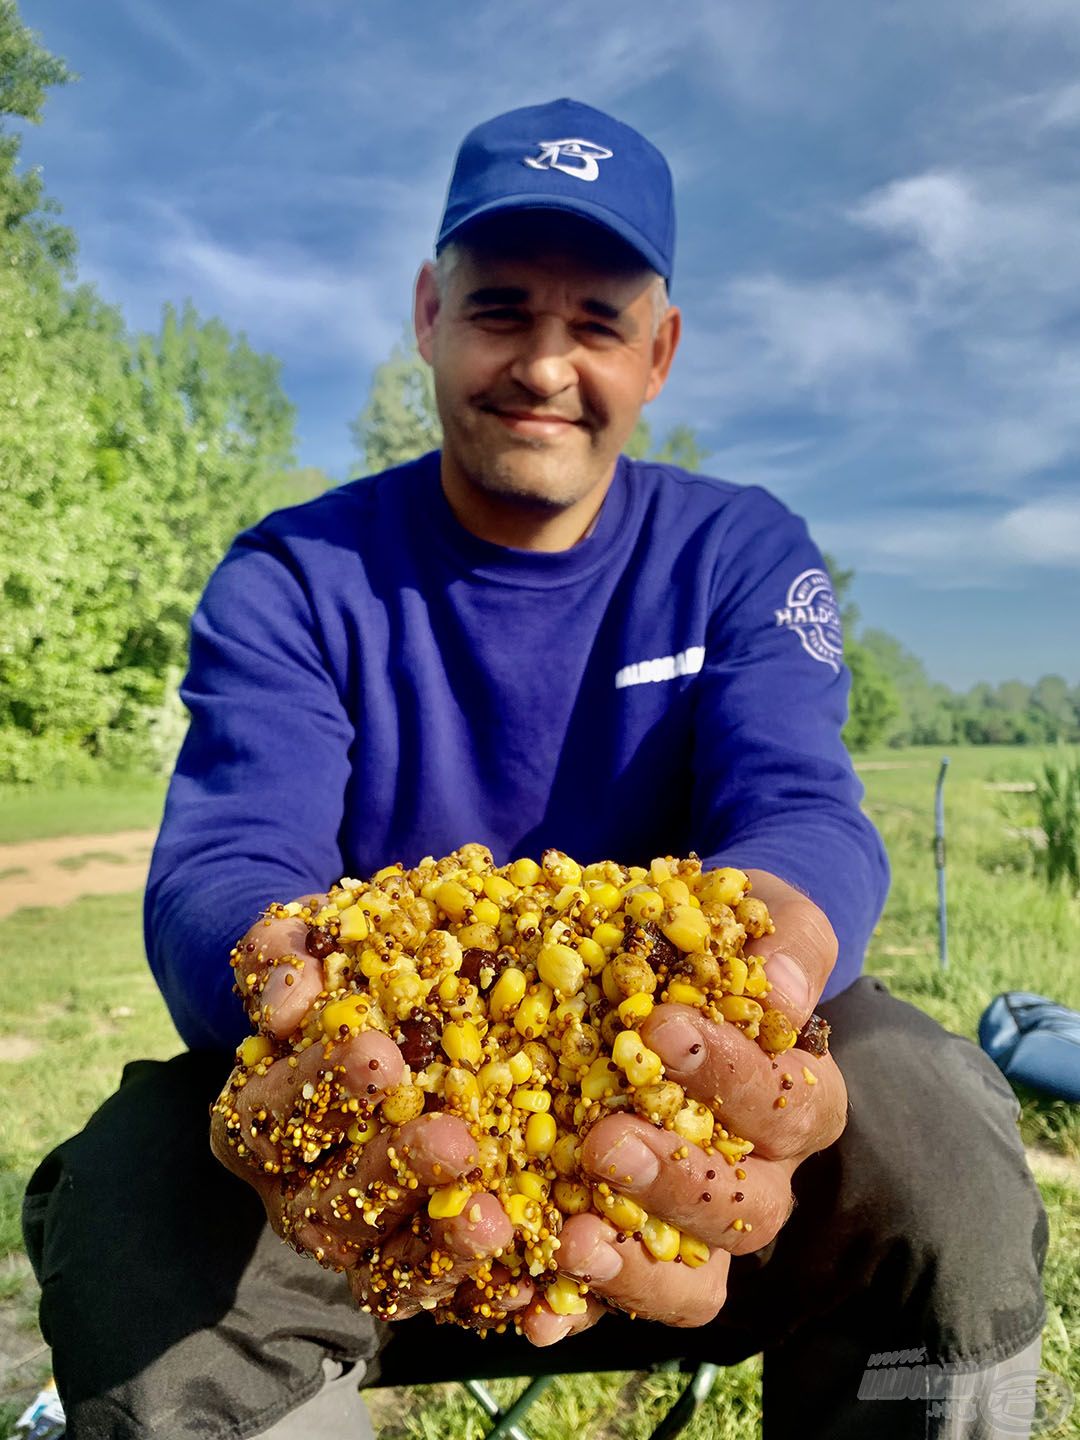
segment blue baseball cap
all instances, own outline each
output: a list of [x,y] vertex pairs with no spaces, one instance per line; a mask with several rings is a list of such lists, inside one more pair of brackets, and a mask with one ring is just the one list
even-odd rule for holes
[[436,244],[436,254],[466,226],[483,217],[529,209],[555,210],[574,214],[612,231],[668,282],[671,278],[674,258],[675,218],[672,177],[664,156],[637,131],[601,111],[569,98],[514,110],[483,123],[466,135],[457,156]]

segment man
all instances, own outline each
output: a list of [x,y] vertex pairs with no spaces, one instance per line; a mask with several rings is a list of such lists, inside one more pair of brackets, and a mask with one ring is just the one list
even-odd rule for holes
[[[186,699],[193,721],[173,780],[146,898],[149,959],[191,1055],[136,1068],[83,1134],[43,1164],[27,1196],[27,1240],[43,1285],[42,1319],[75,1437],[309,1434],[342,1388],[322,1389],[324,1361],[406,1379],[530,1368],[547,1345],[555,1368],[626,1368],[669,1355],[728,1362],[765,1350],[765,1435],[775,1437],[977,1435],[978,1418],[932,1419],[920,1378],[906,1401],[860,1385],[872,1353],[906,1350],[968,1367],[973,1402],[1038,1363],[1046,1223],[1015,1132],[1016,1102],[991,1063],[858,971],[886,891],[886,862],[840,738],[848,688],[827,574],[802,524],[766,493],[620,457],[643,406],[661,391],[678,346],[681,318],[668,299],[675,231],[670,176],[661,154],[633,130],[588,107],[565,100],[497,117],[468,136],[458,157],[436,251],[416,285],[417,344],[434,371],[443,451],[272,517],[238,540],[211,582],[194,622]],[[775,1002],[800,1026],[819,1003],[834,1027],[833,1053],[791,1077],[731,1027],[714,1027],[682,1006],[658,1006],[643,1033],[691,1096],[723,1099],[733,1126],[756,1144],[734,1190],[726,1173],[704,1190],[706,1155],[674,1164],[672,1136],[633,1116],[609,1116],[589,1134],[584,1161],[643,1203],[708,1242],[713,1256],[701,1269],[656,1263],[593,1216],[575,1216],[562,1232],[561,1267],[592,1279],[589,1312],[574,1319],[528,1304],[523,1338],[434,1332],[406,1293],[399,1328],[378,1325],[356,1307],[370,1297],[362,1262],[342,1277],[302,1260],[274,1239],[290,1203],[276,1180],[248,1172],[216,1133],[217,1168],[205,1148],[205,1113],[247,1028],[225,957],[269,901],[318,892],[338,877],[481,839],[501,862],[554,845],[581,858],[637,862],[696,849],[707,864],[746,867],[777,921],[766,952]],[[275,966],[264,997],[281,1032],[295,1027],[321,985],[318,962]],[[468,1133],[453,1116],[425,1117],[411,1162],[460,1174],[472,1163]],[[454,1259],[447,1299],[510,1234],[495,1202],[471,1238],[448,1226],[442,1240]],[[301,949],[295,921],[254,928],[255,968]],[[282,1061],[260,1097],[269,1111],[286,1102]],[[369,1059],[359,1036],[350,1060]]]

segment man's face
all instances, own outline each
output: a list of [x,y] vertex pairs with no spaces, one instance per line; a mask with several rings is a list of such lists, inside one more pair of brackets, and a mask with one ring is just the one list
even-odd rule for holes
[[439,412],[444,432],[443,459],[457,479],[489,496],[537,511],[566,509],[609,481],[618,455],[635,427],[642,405],[661,391],[680,333],[678,312],[670,308],[657,325],[655,277],[593,227],[559,217],[532,216],[532,224],[499,227],[463,246],[440,295],[433,266],[423,268],[417,286],[416,324],[420,353],[432,365]]

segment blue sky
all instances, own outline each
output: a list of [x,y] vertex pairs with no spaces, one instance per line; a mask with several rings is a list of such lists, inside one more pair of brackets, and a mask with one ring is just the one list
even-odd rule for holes
[[854,570],[864,623],[887,628],[924,659],[932,675],[956,686],[1057,672],[1080,682],[1080,6],[1077,0],[707,0],[524,4],[426,0],[22,0],[22,16],[83,78],[51,98],[43,125],[28,132],[24,148],[80,238],[82,272],[140,328],[155,325],[163,301],[187,298],[283,359],[285,385],[298,410],[299,458],[344,480],[355,464],[346,422],[361,408],[372,371],[403,331],[415,270],[430,250],[456,146],[469,126],[502,110],[569,93],[638,126],[666,152],[676,177],[680,227],[674,298],[684,309],[685,339],[669,386],[648,414],[655,431],[687,421],[712,453],[705,469],[738,481],[764,484],[807,518],[818,541]]

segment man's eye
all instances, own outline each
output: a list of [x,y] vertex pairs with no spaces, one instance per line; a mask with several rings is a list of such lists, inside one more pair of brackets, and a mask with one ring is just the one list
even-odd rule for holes
[[474,320],[482,322],[520,322],[525,318],[522,311],[510,307],[496,307],[477,312],[473,315]]
[[591,334],[606,338],[617,339],[621,338],[619,332],[612,327],[599,321],[586,321],[580,328]]

